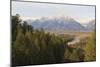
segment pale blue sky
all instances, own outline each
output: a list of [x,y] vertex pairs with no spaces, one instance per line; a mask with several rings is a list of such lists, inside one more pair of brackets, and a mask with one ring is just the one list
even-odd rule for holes
[[86,6],[72,5],[67,5],[53,4],[41,3],[27,2],[12,2],[12,15],[19,14],[21,15],[19,16],[30,17],[39,17],[44,16],[42,17],[55,16],[60,16],[60,15],[72,17],[73,18],[80,22],[84,23],[90,21],[90,20],[95,19],[95,7],[93,6]]

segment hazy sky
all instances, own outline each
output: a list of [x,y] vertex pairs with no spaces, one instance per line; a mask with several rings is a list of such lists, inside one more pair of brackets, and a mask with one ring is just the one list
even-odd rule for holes
[[83,23],[87,22],[93,19],[95,19],[95,7],[93,6],[86,6],[72,5],[68,5],[54,4],[41,3],[27,2],[12,2],[12,15],[19,14],[25,18],[25,17],[32,18],[38,18],[43,16],[44,17],[52,17],[57,16],[55,17],[66,16],[71,17],[80,22]]

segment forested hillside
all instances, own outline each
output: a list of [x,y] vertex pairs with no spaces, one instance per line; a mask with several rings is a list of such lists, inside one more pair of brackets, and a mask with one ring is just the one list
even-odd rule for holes
[[77,45],[74,44],[73,46],[69,46],[68,43],[69,42],[73,40],[73,38],[68,37],[70,38],[65,39],[62,37],[49,32],[45,32],[45,30],[41,28],[42,29],[35,29],[25,21],[23,23],[22,20],[21,21],[20,17],[17,13],[14,17],[13,15],[11,19],[12,21],[12,28],[11,26],[12,32],[11,30],[12,37],[11,41],[12,59],[12,64],[13,66],[26,65],[31,65],[44,64],[48,64],[63,63],[67,62],[67,63],[71,62],[88,61],[94,61],[95,59],[95,53],[96,55],[95,50],[96,46],[95,45],[95,34],[91,35],[91,37],[89,37],[80,41],[79,43],[76,43]]

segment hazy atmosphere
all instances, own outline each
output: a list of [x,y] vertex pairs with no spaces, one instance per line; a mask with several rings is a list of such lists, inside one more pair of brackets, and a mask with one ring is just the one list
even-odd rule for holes
[[95,7],[93,6],[85,6],[71,5],[65,5],[61,4],[63,5],[57,4],[53,4],[41,3],[27,2],[12,2],[12,15],[19,14],[20,14],[20,16],[24,19],[34,19],[32,18],[36,19],[34,18],[47,17],[56,17],[54,16],[58,17],[65,16],[73,18],[81,23],[86,23],[91,20],[94,19],[95,19]]

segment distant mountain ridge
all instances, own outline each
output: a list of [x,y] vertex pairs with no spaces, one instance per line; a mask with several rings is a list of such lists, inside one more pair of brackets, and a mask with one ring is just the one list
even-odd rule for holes
[[88,24],[85,25],[85,26],[79,23],[79,22],[72,18],[66,17],[55,18],[49,19],[46,17],[42,17],[44,18],[33,20],[26,20],[28,23],[34,27],[34,29],[38,29],[42,28],[47,31],[51,31],[60,32],[67,32],[65,31],[72,32],[84,32],[91,31],[91,27],[93,30],[93,28],[95,25],[94,26],[94,21],[92,21]]
[[95,21],[96,20],[92,20],[87,23],[82,25],[85,27],[86,27],[87,30],[91,31],[95,29],[95,24],[96,26]]

